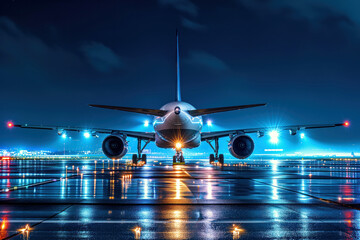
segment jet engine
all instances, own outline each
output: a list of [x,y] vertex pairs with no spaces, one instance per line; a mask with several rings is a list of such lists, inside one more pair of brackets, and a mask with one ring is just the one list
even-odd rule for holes
[[246,135],[237,135],[232,138],[231,139],[228,145],[228,148],[231,154],[235,157],[239,159],[244,159],[248,157],[253,153],[254,149],[254,143],[251,137],[250,137]]
[[113,159],[119,159],[121,158],[127,153],[128,149],[128,145],[124,137],[121,136],[116,134],[112,134],[112,135],[107,136],[104,140],[102,144],[102,149],[105,155],[110,158]]

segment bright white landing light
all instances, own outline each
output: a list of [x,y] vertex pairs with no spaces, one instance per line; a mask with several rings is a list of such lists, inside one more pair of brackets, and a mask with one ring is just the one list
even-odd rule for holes
[[89,132],[85,132],[84,135],[85,138],[89,138],[90,137],[90,133]]
[[275,130],[271,131],[269,134],[270,138],[270,142],[275,144],[278,143],[279,139],[278,140],[279,134],[279,132]]
[[146,120],[144,122],[144,127],[148,127],[149,126],[149,122],[150,121]]

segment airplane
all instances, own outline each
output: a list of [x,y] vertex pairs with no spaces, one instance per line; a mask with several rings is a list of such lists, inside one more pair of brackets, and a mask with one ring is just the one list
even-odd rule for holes
[[269,133],[275,129],[278,131],[287,130],[291,135],[295,135],[298,131],[307,129],[328,128],[342,126],[349,127],[348,121],[342,123],[328,124],[295,125],[271,127],[249,128],[209,132],[202,132],[203,121],[201,116],[217,113],[244,109],[256,107],[265,106],[266,103],[202,109],[197,109],[189,103],[182,101],[180,87],[179,37],[178,31],[176,31],[176,68],[177,72],[176,83],[176,96],[175,101],[166,104],[159,109],[152,109],[90,104],[89,106],[99,108],[117,110],[154,116],[153,126],[155,132],[142,132],[113,129],[72,127],[60,126],[49,126],[8,123],[8,127],[15,127],[32,129],[55,130],[60,135],[66,134],[66,132],[83,132],[88,136],[98,137],[98,134],[110,134],[103,140],[102,147],[103,152],[109,159],[120,159],[125,156],[128,150],[128,143],[127,138],[137,138],[137,154],[133,154],[132,159],[132,164],[137,164],[139,160],[146,164],[147,160],[146,154],[143,154],[144,149],[153,140],[158,148],[170,148],[175,149],[175,154],[173,157],[173,164],[185,164],[182,148],[195,148],[200,146],[201,142],[207,142],[215,152],[209,155],[209,161],[212,165],[216,160],[220,165],[224,164],[224,155],[219,153],[219,138],[229,137],[228,149],[232,156],[239,159],[246,159],[253,153],[255,145],[253,139],[248,135],[256,132],[258,137],[263,137],[265,133]]

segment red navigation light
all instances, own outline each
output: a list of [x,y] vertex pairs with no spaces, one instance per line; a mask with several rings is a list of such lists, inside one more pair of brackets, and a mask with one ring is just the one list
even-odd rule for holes
[[344,122],[344,126],[347,127],[351,126],[350,125],[349,121],[345,121],[347,122]]
[[8,128],[10,128],[14,127],[14,124],[12,122],[8,122],[7,124]]

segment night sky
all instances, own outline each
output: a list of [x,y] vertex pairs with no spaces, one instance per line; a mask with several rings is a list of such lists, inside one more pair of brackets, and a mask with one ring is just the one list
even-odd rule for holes
[[[339,150],[360,151],[359,131],[360,109],[359,81],[360,71],[360,0],[307,0],[297,1],[263,0],[195,1],[186,0],[106,1],[75,0],[49,1],[1,0],[0,5],[0,122],[4,125],[0,129],[0,148],[61,149],[62,139],[54,132],[41,130],[7,129],[5,125],[9,120],[18,123],[96,127],[144,131],[142,124],[145,119],[152,120],[149,116],[109,110],[90,108],[87,104],[102,104],[135,107],[158,108],[175,99],[175,28],[180,30],[180,40],[182,99],[198,108],[217,107],[267,102],[269,106],[212,115],[203,119],[213,119],[214,125],[210,130],[234,129],[275,125],[322,123],[336,123],[348,120],[352,123],[349,129],[341,128],[306,131],[308,138],[319,147]],[[84,140],[80,135],[75,134],[69,146],[79,149],[95,149],[101,147],[101,139]],[[283,133],[286,145],[279,143],[278,147],[296,150],[300,139]],[[254,139],[258,151],[270,145],[268,139]],[[225,138],[222,143],[222,149],[227,150]],[[203,150],[211,150],[204,142]],[[150,148],[155,149],[153,142]]]

